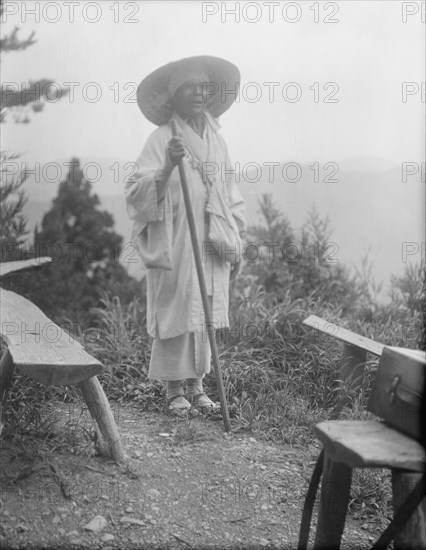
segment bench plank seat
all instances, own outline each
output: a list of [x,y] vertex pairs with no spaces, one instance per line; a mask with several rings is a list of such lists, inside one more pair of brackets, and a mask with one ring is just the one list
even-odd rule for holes
[[[126,459],[120,437],[108,400],[96,375],[104,372],[104,367],[101,363],[86,352],[81,344],[67,332],[55,324],[34,304],[16,293],[0,288],[0,302],[1,318],[0,335],[7,345],[0,360],[0,398],[2,406],[6,403],[8,390],[16,367],[23,373],[46,385],[78,385],[88,408],[95,422],[95,427],[98,437],[97,446],[101,453],[110,456],[119,463]],[[0,263],[1,275],[40,267],[50,262],[51,258],[46,257],[18,262]]]
[[317,424],[314,429],[316,434],[322,443],[326,451],[333,461],[337,463],[344,463],[353,468],[381,467],[394,469],[400,469],[421,472],[425,472],[426,460],[425,449],[420,443],[376,420],[369,421],[328,421]]
[[1,321],[1,335],[7,345],[14,364],[21,372],[46,385],[62,385],[75,384],[104,372],[104,367],[101,363],[86,352],[81,344],[65,331],[53,323],[40,309],[27,299],[11,291],[0,289]]
[[38,268],[50,263],[53,260],[49,257],[40,257],[35,259],[12,261],[0,263],[0,278],[15,272]]
[[314,315],[311,315],[303,321],[304,325],[314,328],[323,333],[333,337],[349,345],[363,349],[370,353],[377,356],[381,356],[383,351],[384,345],[377,342],[369,338],[364,337]]

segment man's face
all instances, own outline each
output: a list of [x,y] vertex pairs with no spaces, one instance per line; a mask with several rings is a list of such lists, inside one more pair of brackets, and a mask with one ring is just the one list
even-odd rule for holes
[[209,98],[206,92],[207,84],[205,81],[200,79],[201,80],[192,80],[187,82],[178,88],[173,97],[173,102],[176,112],[183,118],[197,118],[203,113],[206,108],[207,102]]

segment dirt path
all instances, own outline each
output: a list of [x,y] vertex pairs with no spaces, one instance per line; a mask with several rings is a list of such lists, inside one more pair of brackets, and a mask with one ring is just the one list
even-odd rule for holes
[[[129,460],[124,467],[92,454],[93,445],[89,445],[85,453],[71,454],[74,432],[66,424],[68,448],[50,449],[41,461],[22,438],[20,444],[6,440],[2,442],[1,471],[1,548],[121,548],[296,548],[304,492],[319,448],[304,450],[262,442],[248,434],[238,433],[224,434],[222,423],[200,418],[189,421],[173,419],[160,413],[142,413],[131,405],[123,405],[115,415]],[[344,541],[344,548],[367,548],[378,536],[377,527],[349,519]],[[98,521],[99,531],[87,530],[88,524],[97,516],[103,516]],[[62,419],[68,415],[67,407],[61,405]]]

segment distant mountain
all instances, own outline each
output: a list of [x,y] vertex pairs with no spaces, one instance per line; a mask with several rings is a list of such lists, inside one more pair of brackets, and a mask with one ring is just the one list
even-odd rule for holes
[[[350,159],[337,165],[323,163],[319,165],[312,163],[298,165],[285,163],[275,166],[260,165],[241,172],[239,187],[246,201],[249,224],[255,224],[259,219],[257,202],[262,193],[271,193],[276,203],[296,229],[303,224],[310,209],[314,206],[322,217],[328,216],[333,230],[332,240],[338,248],[334,258],[353,267],[359,266],[361,258],[369,251],[375,277],[377,281],[389,282],[390,274],[401,275],[405,265],[403,254],[403,243],[417,243],[420,252],[411,256],[414,261],[420,261],[421,242],[424,242],[424,219],[425,187],[419,178],[403,183],[401,179],[401,167],[379,159]],[[131,223],[127,215],[123,191],[125,177],[133,171],[133,165],[121,160],[97,159],[89,161],[82,160],[82,165],[86,167],[87,177],[95,179],[93,186],[101,201],[101,207],[111,212],[115,220],[115,229],[128,242],[130,238]],[[42,178],[37,182],[34,176],[26,182],[25,189],[29,197],[25,210],[28,221],[28,227],[32,230],[49,208],[59,183],[66,175],[68,170],[65,164],[57,163],[62,172],[55,182],[50,174],[51,183],[45,183]],[[142,273],[140,266],[127,263],[132,274]]]

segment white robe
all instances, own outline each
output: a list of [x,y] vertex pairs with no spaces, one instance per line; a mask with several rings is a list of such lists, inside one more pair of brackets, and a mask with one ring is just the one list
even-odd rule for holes
[[[156,174],[164,165],[167,143],[172,135],[170,124],[158,128],[152,133],[137,160],[138,171],[127,181],[125,191],[129,216],[134,221],[132,236],[147,270],[147,330],[150,335],[162,339],[173,338],[188,332],[201,332],[206,335],[205,320],[178,168],[174,168],[165,198],[158,202]],[[203,254],[203,243],[205,236],[205,209],[208,197],[208,191],[201,174],[196,156],[188,152],[183,160],[201,253],[204,260],[204,269],[208,265],[208,285],[212,299],[212,314],[215,329],[228,327],[229,284],[230,262],[222,261],[217,254]],[[174,116],[185,133],[192,132],[191,140],[210,161],[213,153],[218,172],[213,176],[214,183],[226,201],[242,235],[246,229],[244,202],[234,179],[233,168],[223,138],[217,133],[219,126],[213,117],[207,114],[203,138],[197,135],[180,117]]]

